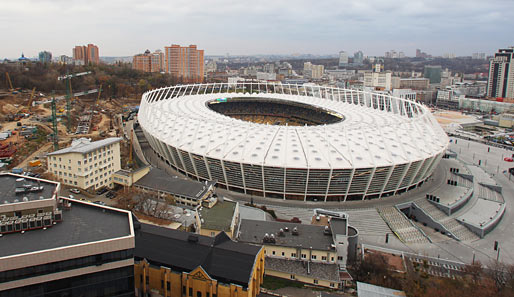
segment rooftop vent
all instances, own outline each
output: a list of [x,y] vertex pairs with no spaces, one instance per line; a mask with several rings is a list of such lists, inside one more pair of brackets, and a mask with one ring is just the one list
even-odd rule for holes
[[292,235],[298,236],[299,234],[298,229],[297,231],[297,227],[294,227],[292,231]]
[[289,228],[287,227],[285,227],[284,230],[284,232],[289,232]]
[[324,233],[326,235],[331,235],[331,231],[328,226],[325,226]]
[[282,228],[279,230],[278,236],[283,237],[285,236],[284,231]]
[[266,232],[263,238],[263,242],[265,243],[268,243],[269,241],[269,234],[267,233]]
[[271,243],[275,243],[276,241],[275,236],[273,233],[270,235],[269,242]]

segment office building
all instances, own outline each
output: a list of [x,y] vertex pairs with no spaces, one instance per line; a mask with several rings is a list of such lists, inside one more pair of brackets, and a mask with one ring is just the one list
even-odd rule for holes
[[344,51],[341,51],[339,54],[339,67],[343,67],[348,66],[349,62],[348,53]]
[[154,226],[136,222],[136,228],[135,239],[136,243],[135,254],[135,278],[136,296],[166,296],[221,297],[256,297],[260,292],[260,287],[263,281],[263,275],[265,262],[264,251],[263,247],[232,241],[223,231],[215,237],[211,237]]
[[165,72],[170,73],[175,78],[181,82],[186,83],[201,83],[204,79],[204,50],[198,50],[196,45],[191,45],[188,47],[182,47],[179,45],[173,45],[165,47]]
[[486,54],[482,52],[478,52],[480,53],[473,53],[472,55],[472,59],[477,60],[486,60]]
[[52,60],[52,53],[47,51],[43,51],[39,52],[39,61],[42,63],[50,63]]
[[134,269],[133,250],[135,246],[131,212],[56,196],[60,191],[60,184],[56,182],[10,174],[0,174],[0,193],[7,202],[0,205],[0,231],[2,235],[0,249],[0,296],[134,296]]
[[428,78],[431,85],[432,84],[437,84],[441,82],[441,78],[442,68],[441,66],[437,66],[425,65],[424,70],[424,78]]
[[376,72],[368,71],[364,73],[364,87],[372,87],[378,90],[383,90],[390,91],[392,88],[392,72],[388,71],[382,72]]
[[404,78],[400,79],[400,88],[408,89],[421,90],[425,90],[429,88],[430,80],[426,78],[407,78],[403,79]]
[[[143,193],[147,196],[168,201],[168,202],[190,207],[196,207],[204,200],[212,198],[214,191],[215,182],[206,182],[204,183],[187,179],[174,178],[161,169],[156,168],[152,168],[147,174],[141,177],[136,181],[133,184],[134,189],[138,192]],[[119,172],[115,175],[118,179]]]
[[70,147],[55,151],[47,154],[48,171],[65,184],[87,190],[91,189],[95,190],[99,188],[113,186],[113,174],[121,169],[120,160],[120,144],[121,138],[109,138],[93,142],[89,139],[83,138],[78,139],[74,139]]
[[514,59],[514,47],[503,49],[499,49],[494,58],[490,60],[489,76],[487,90],[487,96],[489,97],[498,98],[496,97],[514,99],[514,65],[511,63]]
[[142,54],[134,55],[133,59],[132,68],[138,70],[145,72],[162,72],[164,69],[164,56],[163,51],[157,50],[152,54],[148,49]]
[[76,46],[73,50],[73,59],[77,62],[75,63],[83,65],[94,64],[99,64],[100,60],[99,59],[99,51],[98,46],[97,46],[93,44],[89,44],[86,46]]
[[363,64],[364,58],[363,53],[362,51],[358,51],[354,53],[353,64],[358,66]]

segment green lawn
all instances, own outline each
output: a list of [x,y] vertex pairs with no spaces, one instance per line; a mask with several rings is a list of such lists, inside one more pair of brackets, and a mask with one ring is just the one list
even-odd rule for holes
[[271,276],[264,276],[262,287],[270,290],[274,290],[282,288],[289,287],[303,288],[304,286],[302,283],[290,280],[288,280]]

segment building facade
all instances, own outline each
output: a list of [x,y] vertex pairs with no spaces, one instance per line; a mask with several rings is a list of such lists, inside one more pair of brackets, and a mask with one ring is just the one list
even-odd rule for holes
[[196,45],[191,45],[188,47],[182,47],[179,45],[173,45],[165,47],[165,72],[169,73],[178,80],[185,83],[201,83],[204,79],[204,50],[198,50]]
[[436,66],[426,65],[424,68],[424,77],[429,79],[430,84],[437,84],[441,82],[442,67],[440,66]]
[[264,251],[261,247],[232,241],[223,231],[215,237],[210,237],[143,224],[136,228],[135,271],[135,280],[136,296],[140,296],[227,297],[254,297],[258,295],[263,281],[264,265]]
[[[0,205],[0,228],[2,236],[2,245],[0,245],[0,296],[134,296],[134,267],[133,252],[135,245],[131,212],[61,197],[57,198],[60,187],[59,183],[45,180],[7,174],[0,177],[2,184],[0,192],[3,197],[13,197],[28,184],[32,185],[26,199],[21,201],[11,200]],[[41,190],[34,194],[33,188],[42,186]],[[11,183],[16,183],[16,187],[5,187]],[[22,183],[18,184],[19,179],[25,179]]]
[[73,50],[73,59],[83,65],[94,64],[99,64],[100,60],[99,59],[99,51],[98,46],[97,46],[93,44],[89,44],[86,46],[76,46]]
[[364,86],[367,87],[371,87],[378,88],[378,89],[390,91],[392,87],[392,72],[388,71],[384,72],[376,72],[368,71],[364,73]]
[[497,97],[514,99],[514,65],[511,64],[514,59],[514,47],[505,49],[499,49],[498,51],[490,62],[489,75],[487,90],[487,97]]
[[82,138],[73,141],[71,146],[48,154],[47,157],[48,171],[65,184],[87,190],[91,189],[95,190],[99,188],[113,186],[113,174],[121,169],[120,158],[120,144],[121,138],[109,138],[93,142],[86,138]]
[[145,72],[162,72],[164,68],[164,55],[162,51],[158,50],[152,53],[147,49],[143,54],[139,54],[134,56],[132,65],[133,69],[139,70]]
[[339,67],[343,67],[348,66],[349,62],[348,53],[345,51],[341,51],[339,54]]
[[39,52],[39,61],[42,63],[50,63],[52,60],[52,53],[47,51],[43,51]]

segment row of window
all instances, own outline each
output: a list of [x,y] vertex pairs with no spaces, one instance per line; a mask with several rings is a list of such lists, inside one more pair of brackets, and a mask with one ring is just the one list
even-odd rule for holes
[[[296,276],[293,274],[291,274],[290,277],[291,280],[296,280]],[[315,280],[314,278],[313,283],[317,285],[318,283],[319,285],[319,282],[316,278]],[[330,287],[333,287],[331,288],[335,287],[335,283],[330,283],[330,285],[329,283]]]
[[[296,259],[297,258],[297,254],[295,253],[291,253],[290,258]],[[317,260],[317,255],[313,254],[311,254],[311,260]],[[301,259],[307,259],[307,255],[302,253],[301,255]],[[321,256],[321,261],[327,261],[327,256]],[[275,250],[274,250],[270,253],[274,256],[276,256],[277,255]],[[338,261],[342,261],[343,259],[343,257],[342,256],[338,256]],[[281,256],[283,257],[287,257],[286,256],[285,252],[281,252]],[[329,261],[334,262],[334,257],[331,257]]]
[[[188,291],[186,286],[182,286],[182,294],[186,296],[186,292],[189,292],[188,296],[193,296],[193,288],[191,287],[190,286]],[[170,281],[166,281],[166,289],[167,291],[171,291],[171,285]],[[149,277],[150,276],[146,275],[145,280],[146,286],[148,287],[150,282]],[[196,295],[197,297],[201,297],[203,296],[201,291],[196,291]],[[161,289],[164,290],[164,280],[161,279]],[[143,279],[143,275],[140,275],[140,282],[142,285]],[[206,291],[205,296],[206,297],[210,297],[210,293]],[[211,297],[217,297],[217,293],[213,293]]]

